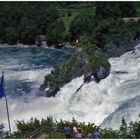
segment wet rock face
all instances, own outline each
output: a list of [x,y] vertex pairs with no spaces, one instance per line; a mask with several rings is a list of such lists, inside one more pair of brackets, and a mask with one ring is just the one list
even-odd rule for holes
[[90,81],[92,75],[93,75],[92,71],[89,71],[85,73],[84,76],[84,82],[86,82]]
[[52,87],[47,91],[46,92],[46,97],[54,97],[59,89],[58,87]]
[[89,82],[91,79],[93,75],[95,77],[93,78],[97,81],[95,82],[101,82],[99,81],[105,78],[109,75],[110,71],[110,67],[109,69],[107,69],[102,66],[101,65],[99,69],[94,69],[91,71],[89,71],[84,74],[84,82]]
[[100,66],[99,70],[97,72],[97,76],[99,80],[106,78],[109,74],[110,72],[110,68],[109,70],[105,68],[102,66]]

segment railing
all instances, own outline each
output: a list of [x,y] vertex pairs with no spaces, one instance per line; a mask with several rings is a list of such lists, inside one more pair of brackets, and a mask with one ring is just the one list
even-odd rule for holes
[[28,134],[27,133],[27,138],[37,138],[43,134],[47,134],[51,132],[57,132],[64,133],[64,130],[50,127],[45,126],[41,126],[43,127],[40,127],[34,131]]

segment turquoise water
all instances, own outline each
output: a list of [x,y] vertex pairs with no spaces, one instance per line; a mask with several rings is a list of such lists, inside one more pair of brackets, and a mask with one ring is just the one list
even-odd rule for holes
[[16,96],[17,97],[21,95],[28,94],[34,89],[35,89],[39,88],[40,84],[42,84],[44,77],[46,74],[50,73],[50,72],[54,66],[56,66],[66,61],[70,56],[69,52],[63,50],[59,50],[42,48],[0,48],[0,72],[3,71],[5,72],[5,80],[6,92],[8,96],[16,98],[14,97]]

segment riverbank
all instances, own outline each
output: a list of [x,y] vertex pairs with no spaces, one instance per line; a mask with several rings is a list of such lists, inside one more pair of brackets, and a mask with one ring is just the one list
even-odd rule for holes
[[[7,44],[0,44],[0,48],[7,48],[18,47],[22,48],[35,47],[40,47],[34,44],[32,45],[25,45],[21,43],[18,44],[11,45]],[[45,45],[40,46],[44,48],[49,48],[49,46]]]
[[75,49],[76,48],[73,44],[73,46],[69,43],[64,44],[59,47],[56,47],[59,45],[54,46],[56,45],[47,46],[49,45],[44,45],[38,46],[35,44],[30,45],[26,44],[18,43],[19,44],[10,45],[6,43],[4,44],[0,44],[0,48],[7,48],[18,47],[22,48],[22,47],[26,48],[31,47],[36,47],[47,48],[51,48],[56,49],[54,48],[58,49],[57,48],[61,49],[59,48],[64,49]]
[[48,49],[49,47],[49,49],[62,50],[67,51],[71,53],[71,52],[75,52],[77,49],[78,48],[74,45],[72,45],[69,43],[64,44],[60,47],[58,47],[54,45],[48,46],[49,45],[44,45],[38,46],[35,44],[31,45],[19,43],[19,44],[10,45],[6,43],[4,44],[0,44],[0,48],[44,48]]

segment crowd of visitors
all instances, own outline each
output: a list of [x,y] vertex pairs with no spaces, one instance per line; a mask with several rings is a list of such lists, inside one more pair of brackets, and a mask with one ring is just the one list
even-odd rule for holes
[[90,130],[87,136],[85,136],[83,135],[83,131],[81,127],[79,126],[81,125],[74,126],[73,128],[67,124],[66,125],[64,129],[65,134],[65,138],[68,139],[74,138],[79,139],[85,138],[90,139],[100,139],[101,137],[101,135],[98,128],[93,132],[91,131]]

